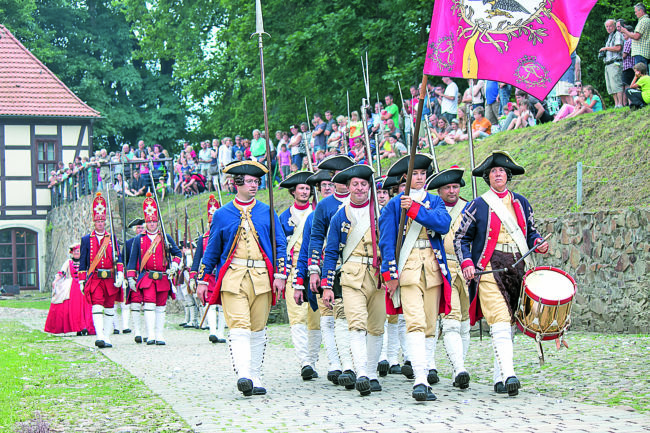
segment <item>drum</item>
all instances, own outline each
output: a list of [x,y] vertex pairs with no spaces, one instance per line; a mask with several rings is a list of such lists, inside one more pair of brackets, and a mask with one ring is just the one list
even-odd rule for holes
[[556,339],[562,336],[571,321],[571,308],[576,289],[575,280],[566,272],[556,268],[547,266],[532,268],[525,275],[523,279],[519,305],[515,315],[518,327],[525,334],[539,341]]

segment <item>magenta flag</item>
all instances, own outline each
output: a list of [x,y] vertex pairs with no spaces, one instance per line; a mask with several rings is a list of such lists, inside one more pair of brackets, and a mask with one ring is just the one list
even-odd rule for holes
[[430,75],[493,80],[509,83],[541,99],[545,98],[571,64],[570,55],[576,48],[587,17],[597,0],[435,0],[424,70],[424,74]]

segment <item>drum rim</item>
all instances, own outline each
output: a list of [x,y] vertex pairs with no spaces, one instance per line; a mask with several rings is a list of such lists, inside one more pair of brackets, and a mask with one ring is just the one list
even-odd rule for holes
[[[577,285],[573,277],[563,270],[555,267],[549,266],[539,266],[534,268],[529,269],[525,274],[523,278],[523,284],[525,289],[525,293],[531,298],[535,301],[547,305],[562,305],[571,302],[575,296],[577,289]],[[542,270],[548,270],[560,273],[569,279],[572,284],[573,288],[573,292],[570,297],[560,300],[550,300],[537,295],[529,291],[528,285],[526,283],[526,279],[528,275],[535,271],[540,271]]]
[[562,331],[551,333],[539,333],[531,330],[520,322],[517,318],[517,326],[522,333],[529,337],[536,339],[539,334],[541,340],[544,341],[553,340],[558,338],[562,336],[566,330],[566,327],[561,330]]

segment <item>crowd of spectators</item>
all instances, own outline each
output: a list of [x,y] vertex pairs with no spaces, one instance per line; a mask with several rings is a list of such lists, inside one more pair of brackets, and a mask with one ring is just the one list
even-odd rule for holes
[[[513,92],[509,84],[480,79],[460,94],[457,83],[444,76],[439,84],[428,82],[419,135],[419,147],[454,145],[469,139],[480,140],[502,131],[531,127],[605,109],[605,102],[593,85],[582,85],[580,58],[575,52],[571,56],[571,65],[546,99],[542,101],[520,90]],[[195,148],[188,141],[174,158],[159,144],[147,147],[142,139],[134,150],[125,144],[120,151],[108,153],[105,149],[99,150],[90,158],[78,157],[66,167],[62,161],[50,175],[50,186],[74,181],[88,189],[91,184],[99,190],[111,189],[128,196],[141,196],[155,188],[161,200],[171,193],[190,195],[219,189],[226,194],[235,192],[233,180],[222,172],[224,167],[234,161],[255,160],[266,164],[266,139],[260,130],[254,129],[248,138],[239,135],[203,141]],[[359,162],[367,160],[365,138],[367,132],[372,158],[394,158],[405,154],[413,136],[420,87],[410,86],[410,99],[402,100],[401,110],[390,93],[385,95],[383,103],[378,100],[373,107],[363,107],[347,116],[335,116],[332,111],[314,114],[309,125],[305,122],[290,125],[287,131],[278,130],[270,140],[270,168],[275,182],[280,182],[293,172],[315,166],[327,156],[344,153]],[[650,103],[650,77],[647,73],[647,65],[650,58],[650,22],[644,5],[640,3],[634,7],[639,23],[633,28],[621,20],[606,20],[605,26],[608,36],[600,54],[605,66],[605,76],[608,94],[612,96],[615,108],[626,106],[637,108]],[[266,179],[262,180],[261,188],[267,188]]]

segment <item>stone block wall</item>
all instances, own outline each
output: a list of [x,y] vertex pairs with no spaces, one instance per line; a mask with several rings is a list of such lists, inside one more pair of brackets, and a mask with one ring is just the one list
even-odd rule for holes
[[[50,291],[52,282],[56,273],[68,257],[68,247],[75,242],[80,242],[81,237],[89,233],[93,228],[91,207],[94,196],[86,196],[74,202],[68,203],[53,209],[47,215],[47,259],[46,264],[47,268],[46,283],[43,288],[46,291]],[[111,196],[111,202],[114,228],[117,233],[118,239],[122,238],[121,232],[122,226],[116,193],[112,191]],[[110,230],[109,225],[107,220],[107,230]]]
[[538,228],[541,234],[554,233],[550,241],[551,252],[545,256],[537,255],[537,264],[552,266],[565,270],[577,281],[577,292],[573,305],[571,329],[615,333],[650,333],[650,233],[650,209],[634,210],[628,209],[617,211],[602,211],[591,213],[576,213],[553,219],[538,219]]

